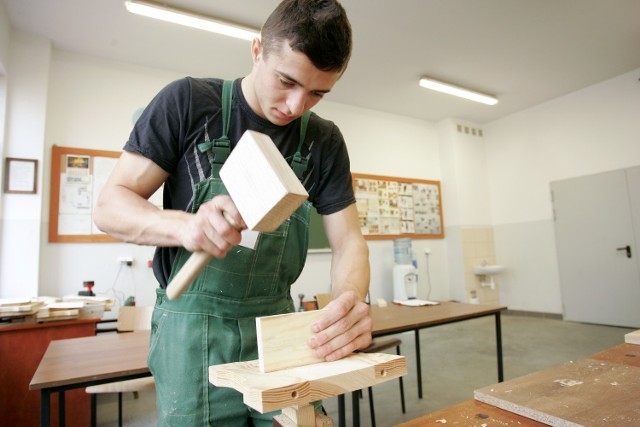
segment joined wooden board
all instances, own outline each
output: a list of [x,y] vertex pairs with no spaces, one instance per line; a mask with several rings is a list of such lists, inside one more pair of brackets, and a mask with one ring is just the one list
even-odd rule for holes
[[638,330],[627,334],[625,334],[625,343],[640,345],[640,330]]
[[365,354],[357,353],[333,362],[324,362],[266,373],[260,372],[257,360],[210,366],[209,371],[209,381],[219,387],[230,387],[242,393],[244,403],[262,413],[273,411],[296,405],[301,405],[375,385],[407,374],[406,359],[402,356],[380,353]]
[[259,360],[259,368],[261,372],[271,372],[287,368],[306,365],[320,362],[323,360],[313,356],[311,349],[308,345],[308,341],[312,334],[311,327],[325,312],[324,310],[312,310],[314,311],[299,312],[281,315],[268,316],[256,318],[257,339]]
[[602,361],[588,358],[575,361],[476,390],[474,394],[474,399],[549,425],[565,427],[604,425],[619,426],[636,426],[640,425],[640,377],[640,368]]

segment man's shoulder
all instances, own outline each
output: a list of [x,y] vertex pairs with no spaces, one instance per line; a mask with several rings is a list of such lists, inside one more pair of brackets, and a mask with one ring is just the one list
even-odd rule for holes
[[320,128],[324,133],[333,129],[337,129],[337,127],[333,121],[324,118],[312,111],[309,120],[310,125]]

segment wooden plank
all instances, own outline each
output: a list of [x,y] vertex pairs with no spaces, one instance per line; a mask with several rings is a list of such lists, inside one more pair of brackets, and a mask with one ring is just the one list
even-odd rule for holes
[[555,367],[480,389],[474,392],[475,399],[480,401],[550,425],[566,427],[599,425],[632,426],[640,426],[640,401],[637,397],[640,393],[640,368],[602,361],[589,358],[571,362]]
[[615,363],[624,365],[640,367],[640,346],[638,345],[624,343],[610,348],[589,356],[590,359],[602,360],[611,363]]
[[274,231],[309,197],[304,187],[269,136],[255,131],[246,131],[238,142],[220,170],[220,176],[249,229],[260,231]]
[[311,329],[312,324],[318,320],[324,314],[324,310],[312,310],[314,311],[299,312],[281,315],[269,316],[256,318],[259,364],[260,372],[271,372],[277,370],[321,362],[323,360],[313,356],[311,349],[308,345],[308,341],[312,334]]
[[403,423],[397,424],[396,427],[418,427],[431,426],[454,427],[472,427],[489,426],[512,427],[543,427],[547,425],[529,419],[508,411],[503,410],[476,400],[471,399],[461,403],[445,408]]
[[636,331],[632,332],[625,335],[625,343],[640,345],[640,329]]
[[212,366],[209,369],[209,379],[212,384],[221,387],[230,387],[242,393],[244,403],[262,413],[273,411],[296,405],[301,405],[368,387],[397,378],[407,373],[405,357],[381,353],[366,354],[356,353],[337,361],[325,362],[266,373],[260,371],[257,360]]

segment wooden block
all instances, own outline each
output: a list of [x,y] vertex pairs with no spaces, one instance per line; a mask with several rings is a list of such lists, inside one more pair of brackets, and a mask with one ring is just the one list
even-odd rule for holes
[[625,343],[632,344],[640,345],[640,329],[636,331],[632,332],[625,335]]
[[269,232],[276,229],[308,198],[308,194],[269,136],[255,131],[246,131],[232,151],[220,171],[220,175],[231,197],[238,208],[247,226],[252,230]]
[[312,334],[311,325],[318,320],[325,313],[322,309],[313,311],[299,312],[289,314],[270,316],[256,318],[257,339],[259,360],[259,368],[261,372],[270,372],[286,368],[307,365],[323,361],[313,356],[310,348],[307,343]]
[[640,393],[640,368],[587,358],[572,362],[480,389],[474,392],[474,399],[546,424],[565,427],[596,425],[635,426],[640,425],[640,401],[637,397]]
[[316,293],[315,298],[317,302],[318,309],[322,309],[326,307],[332,300],[334,296],[330,293],[323,293],[321,294],[317,294]]
[[212,366],[209,369],[209,381],[219,387],[230,387],[242,393],[244,403],[262,413],[268,412],[296,405],[301,405],[361,389],[394,379],[407,373],[405,357],[382,353],[369,354],[357,353],[337,361],[325,362],[266,373],[260,371],[257,360]]
[[301,405],[303,406],[294,405],[290,407],[286,407],[282,409],[282,413],[294,422],[298,426],[304,426],[315,427],[315,408],[312,404]]
[[287,408],[284,408],[282,414],[278,415],[273,418],[273,427],[298,427],[305,426],[316,427],[319,425],[323,427],[333,427],[334,425],[332,420],[327,416],[318,412],[315,412],[315,418],[311,420],[313,422],[310,424],[301,424],[293,420],[293,419],[286,415]]

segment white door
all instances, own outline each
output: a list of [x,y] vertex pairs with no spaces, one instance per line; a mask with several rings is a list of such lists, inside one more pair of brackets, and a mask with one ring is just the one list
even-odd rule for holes
[[[564,316],[566,320],[631,327],[640,327],[640,273],[638,259],[638,240],[634,234],[634,221],[640,227],[640,167],[625,171],[615,171],[589,176],[553,182],[551,186],[555,219],[555,232]],[[628,176],[635,187],[630,188]],[[632,203],[636,209],[632,214]]]

